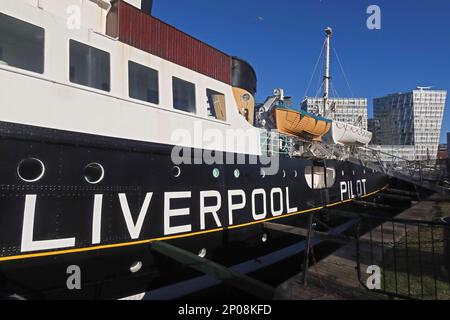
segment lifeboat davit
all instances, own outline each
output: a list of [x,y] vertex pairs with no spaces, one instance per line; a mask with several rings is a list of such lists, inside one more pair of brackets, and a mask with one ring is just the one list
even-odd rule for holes
[[332,120],[328,119],[300,110],[299,111],[284,107],[278,107],[274,109],[274,118],[276,123],[276,127],[278,131],[285,134],[309,138],[315,141],[321,141],[323,136],[331,129]]

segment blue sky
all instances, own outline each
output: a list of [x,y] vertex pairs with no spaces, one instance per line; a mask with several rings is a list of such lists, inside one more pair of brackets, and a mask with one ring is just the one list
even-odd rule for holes
[[[389,93],[410,91],[417,86],[433,86],[438,89],[450,90],[450,1],[442,0],[264,0],[154,0],[154,15],[159,18],[229,54],[242,57],[253,65],[258,75],[258,100],[263,100],[277,87],[284,88],[287,95],[292,95],[297,106],[304,96],[324,40],[324,28],[330,26],[334,29],[333,43],[341,61],[355,97],[367,97],[369,101],[369,114],[372,115],[372,99]],[[332,64],[333,86],[339,96],[352,96],[335,56],[332,51]],[[381,9],[381,30],[370,30],[365,26],[369,16],[366,12],[369,5],[378,5]],[[450,114],[448,97],[441,138],[444,142],[446,132],[450,131]],[[307,95],[314,96],[319,86],[316,76]]]

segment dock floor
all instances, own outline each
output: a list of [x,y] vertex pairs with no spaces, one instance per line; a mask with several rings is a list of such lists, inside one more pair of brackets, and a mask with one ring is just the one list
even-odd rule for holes
[[[357,267],[357,247],[356,241],[342,247],[331,255],[309,268],[307,275],[307,286],[302,285],[302,272],[282,284],[276,290],[275,299],[286,300],[370,300],[388,299],[388,297],[365,289],[358,280]],[[382,265],[381,261],[384,257],[386,248],[373,247],[373,241],[380,240],[383,229],[383,243],[388,243],[395,238],[394,243],[411,231],[406,228],[395,228],[391,222],[387,222],[360,237],[360,257],[362,278],[366,280],[369,274],[364,273],[369,265]],[[426,200],[418,203],[394,217],[400,219],[423,220],[434,220],[446,216],[450,216],[450,200],[434,195]]]

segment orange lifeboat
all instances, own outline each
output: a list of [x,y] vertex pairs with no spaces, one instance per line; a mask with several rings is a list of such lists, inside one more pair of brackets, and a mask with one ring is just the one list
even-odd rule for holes
[[331,127],[332,120],[317,116],[313,114],[300,110],[299,111],[283,107],[278,107],[274,109],[274,114],[277,130],[282,133],[290,135],[309,138],[315,141],[321,141],[323,136],[328,133]]

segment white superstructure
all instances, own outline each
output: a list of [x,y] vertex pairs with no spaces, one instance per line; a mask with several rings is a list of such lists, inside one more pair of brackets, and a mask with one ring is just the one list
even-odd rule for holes
[[[0,30],[0,35],[4,40],[0,48],[0,121],[9,122],[135,140],[249,154],[260,154],[260,129],[254,128],[239,114],[231,86],[196,72],[127,45],[105,35],[106,16],[110,8],[109,1],[103,0],[1,0],[0,5],[0,23],[4,24]],[[129,97],[129,61],[157,71],[159,101],[155,104]],[[195,85],[195,112],[186,112],[174,108],[173,78],[181,79]],[[208,115],[207,89],[224,94],[226,109],[226,120],[222,121]],[[219,139],[212,139],[211,134],[225,137],[227,132],[243,132],[252,137],[253,142],[244,144],[224,142]],[[94,63],[83,69],[74,65],[85,52]],[[192,138],[175,141],[183,132],[195,133]],[[5,28],[10,23],[16,23],[13,36],[5,33],[11,31]],[[211,133],[208,140],[204,140],[203,132],[207,130]],[[131,4],[139,6],[139,1],[128,0]],[[76,84],[81,81],[90,85]]]

